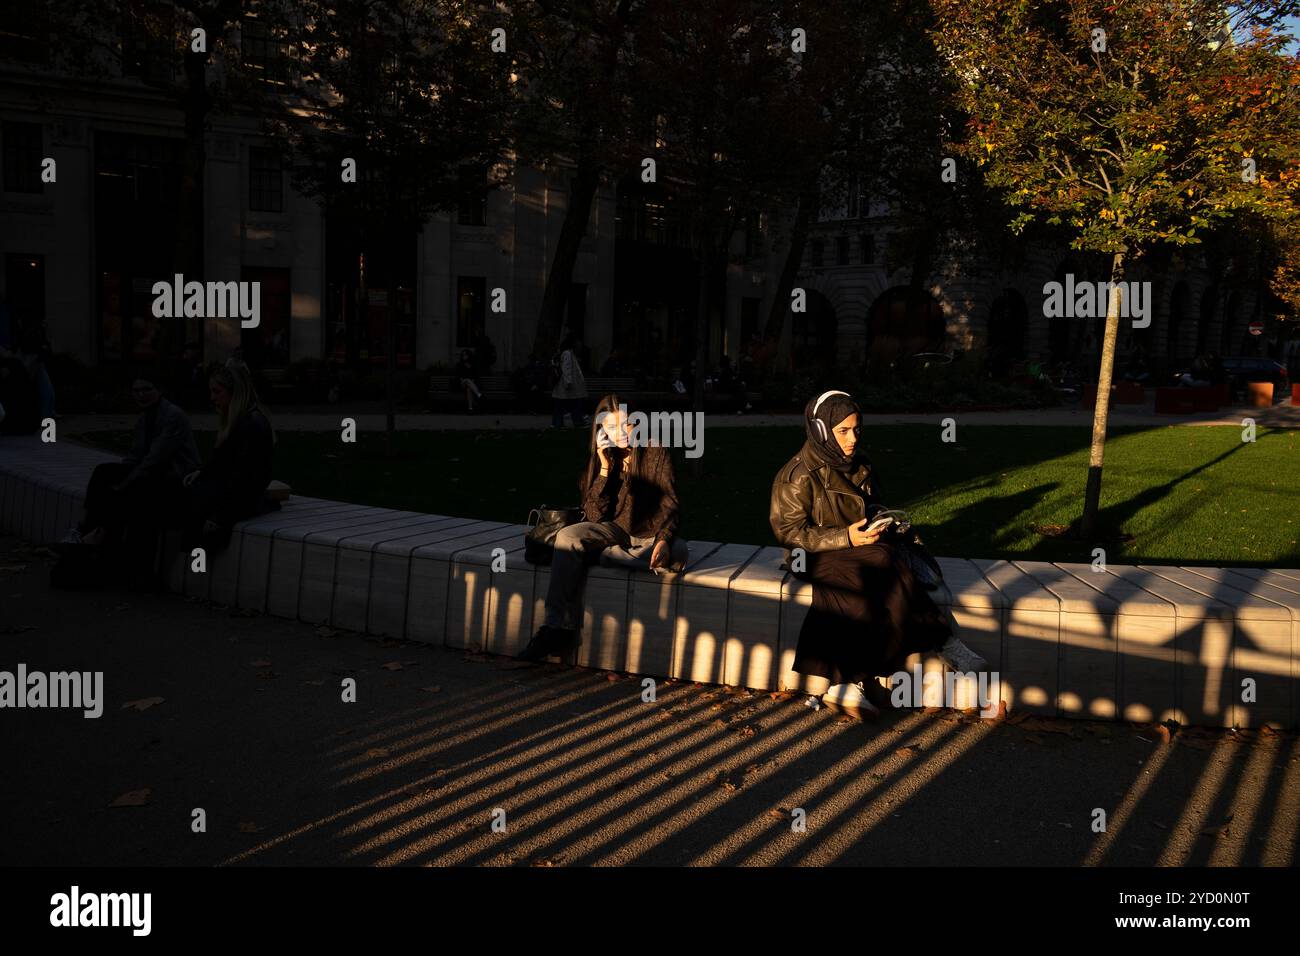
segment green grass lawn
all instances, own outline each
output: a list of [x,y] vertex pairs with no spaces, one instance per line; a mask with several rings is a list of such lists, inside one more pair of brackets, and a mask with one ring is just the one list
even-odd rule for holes
[[[1260,429],[1256,443],[1243,443],[1239,427],[1169,427],[1114,429],[1108,439],[1102,498],[1104,539],[1110,561],[1300,567],[1300,433]],[[957,444],[941,443],[938,425],[871,426],[863,435],[889,505],[909,511],[932,550],[942,555],[1088,561],[1092,552],[1067,530],[1080,514],[1086,476],[1088,427],[959,426]],[[585,431],[485,431],[406,432],[397,436],[397,458],[387,459],[383,434],[361,434],[356,444],[342,444],[337,433],[282,432],[278,437],[275,475],[301,494],[395,508],[523,523],[531,507],[577,503],[577,476],[587,456]],[[683,532],[689,539],[774,544],[767,519],[771,478],[802,442],[798,427],[728,427],[706,431],[703,477],[694,477],[693,464],[677,453]],[[100,432],[81,437],[113,450],[129,447],[129,434]],[[205,456],[213,438],[209,433],[197,436]]]

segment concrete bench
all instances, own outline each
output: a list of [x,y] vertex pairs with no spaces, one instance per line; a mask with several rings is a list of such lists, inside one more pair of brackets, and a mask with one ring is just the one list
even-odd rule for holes
[[[1247,727],[1297,727],[1300,668],[1300,570],[1112,565],[1099,572],[1088,564],[940,558],[960,636],[1000,673],[999,696],[1013,710],[1068,717]],[[239,523],[227,548],[208,557],[206,574],[191,571],[189,556],[173,552],[166,574],[173,590],[242,608],[352,630],[504,655],[516,655],[541,623],[551,569],[523,561],[524,525],[401,511],[295,496],[277,512]],[[590,569],[584,597],[582,640],[570,660],[580,666],[766,690],[824,691],[826,682],[791,671],[799,631],[812,601],[812,587],[783,569],[781,548],[692,540],[689,560],[682,572],[662,575],[597,566]],[[86,482],[95,464],[113,457],[75,444],[0,439],[0,530],[40,543],[57,540],[79,516]],[[942,671],[942,663],[930,655],[907,662],[925,674]],[[975,706],[969,686],[959,694],[958,706]],[[940,703],[931,690],[922,703]]]

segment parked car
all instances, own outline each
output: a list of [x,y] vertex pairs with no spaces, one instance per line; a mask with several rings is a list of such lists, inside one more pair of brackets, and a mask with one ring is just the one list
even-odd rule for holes
[[1232,357],[1222,359],[1222,364],[1229,381],[1235,389],[1248,382],[1273,382],[1275,395],[1282,391],[1289,393],[1289,375],[1285,365],[1275,359],[1256,357]]
[[[1271,382],[1274,387],[1274,401],[1284,400],[1290,393],[1290,380],[1286,366],[1277,360],[1265,357],[1228,357],[1221,360],[1224,377],[1229,386],[1233,399],[1240,398],[1246,383],[1259,382]],[[1208,380],[1207,370],[1188,367],[1181,367],[1173,371],[1170,378],[1170,385],[1182,384],[1184,375],[1190,376],[1190,380],[1199,381]]]

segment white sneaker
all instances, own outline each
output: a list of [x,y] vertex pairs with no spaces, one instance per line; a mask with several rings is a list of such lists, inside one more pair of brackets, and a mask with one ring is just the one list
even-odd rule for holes
[[838,710],[862,720],[877,718],[881,712],[867,697],[862,683],[846,683],[830,686],[823,696],[823,703],[832,708]]
[[961,641],[954,635],[949,637],[938,651],[938,656],[955,672],[980,672],[987,671],[989,666],[987,661]]

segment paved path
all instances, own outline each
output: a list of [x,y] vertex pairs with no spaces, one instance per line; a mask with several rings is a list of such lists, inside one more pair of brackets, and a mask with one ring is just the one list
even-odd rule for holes
[[[949,416],[966,425],[1026,425],[1091,427],[1092,411],[1074,407],[998,411],[957,411],[917,413],[874,413],[865,415],[865,425],[936,423]],[[1240,425],[1245,418],[1252,418],[1258,427],[1300,428],[1300,407],[1279,404],[1267,409],[1237,408],[1186,416],[1155,415],[1150,404],[1143,406],[1113,406],[1109,419],[1111,426]],[[415,413],[396,415],[397,430],[541,429],[550,427],[549,415],[494,414],[472,415]],[[343,416],[354,417],[361,432],[383,431],[386,419],[382,413],[351,413],[342,404],[333,411],[281,411],[273,414],[276,429],[294,431],[325,431],[338,429]],[[65,434],[78,434],[99,430],[120,430],[133,428],[133,415],[66,415],[60,419],[59,429]],[[770,425],[801,426],[802,416],[795,414],[764,414],[730,415],[709,413],[705,427],[748,427]],[[215,431],[216,417],[211,413],[192,414],[191,421],[197,430]]]
[[[0,537],[0,669],[103,671],[104,716],[90,721],[73,711],[5,710],[0,795],[5,865],[424,864],[428,865],[759,864],[1295,865],[1300,845],[1300,743],[1294,734],[1179,733],[1170,744],[1150,728],[1076,721],[968,722],[955,712],[891,712],[878,724],[862,724],[804,706],[804,701],[684,683],[661,683],[655,703],[642,702],[639,680],[340,633],[157,593],[49,591],[46,557],[11,537]],[[144,806],[109,807],[122,794],[144,790]],[[357,703],[339,699],[344,678],[357,680]],[[191,833],[193,808],[206,810],[207,833]],[[1106,833],[1091,832],[1095,807],[1107,812]],[[806,812],[806,832],[792,832],[791,810]],[[491,832],[491,813],[505,810],[506,832]]]

